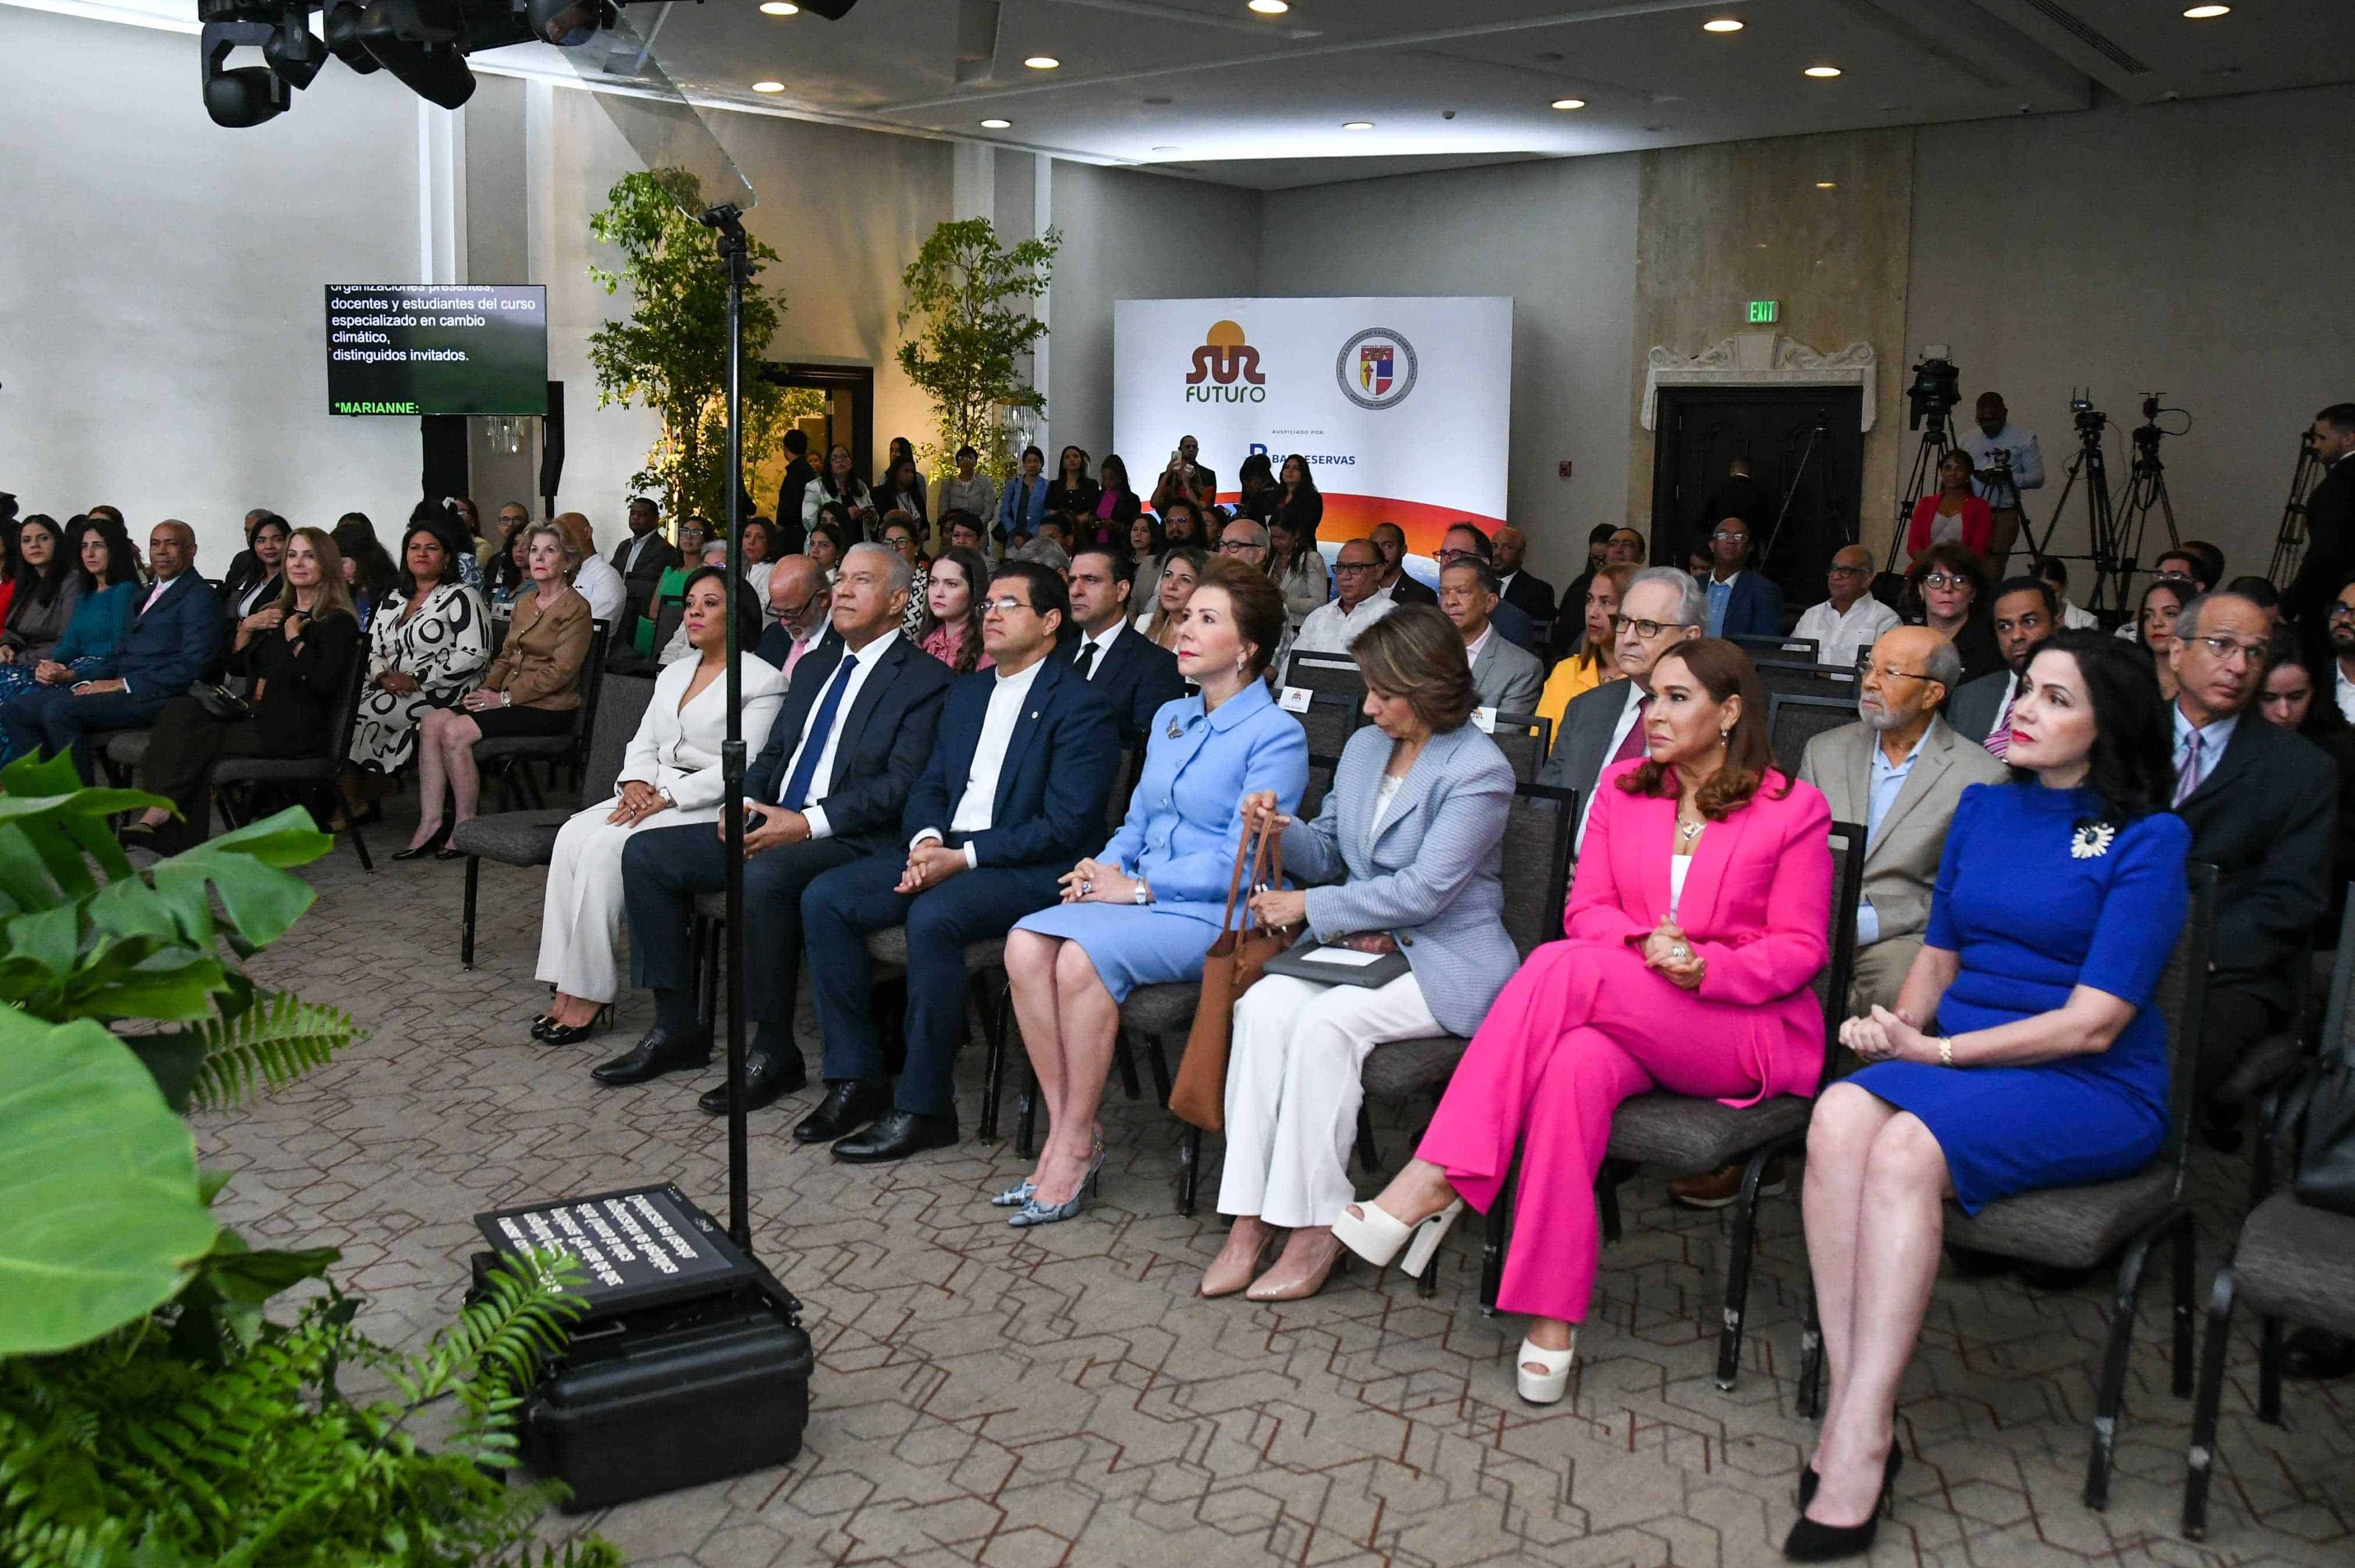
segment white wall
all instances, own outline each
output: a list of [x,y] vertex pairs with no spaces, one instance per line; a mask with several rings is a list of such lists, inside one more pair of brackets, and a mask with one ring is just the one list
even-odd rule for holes
[[[1560,587],[1582,568],[1584,540],[1592,524],[1625,518],[1629,440],[1629,387],[1638,350],[1633,342],[1637,181],[1635,157],[1615,155],[1394,177],[1273,193],[1265,196],[1257,292],[1268,295],[1510,295],[1514,300],[1512,427],[1508,512],[1530,537],[1532,567]],[[1572,481],[1557,477],[1561,460],[1575,463]]]
[[[2265,571],[2302,430],[2323,404],[2355,397],[2355,323],[2340,282],[2354,239],[2341,150],[2355,107],[2355,87],[1923,128],[1918,134],[1908,351],[1932,341],[1951,343],[1967,398],[1995,388],[2039,438],[2053,477],[2029,505],[2040,530],[2059,495],[2061,462],[2077,448],[2067,403],[2070,387],[2087,385],[2113,422],[2107,458],[2113,489],[2122,493],[2141,395],[2154,389],[2194,416],[2190,434],[2163,442],[2167,482],[2183,535],[2216,542],[2233,573]],[[2074,498],[2054,547],[2085,549],[2084,509]],[[2155,525],[2141,556],[2147,563],[2165,543]]]
[[[1097,461],[1111,449],[1113,423],[1113,303],[1122,298],[1246,297],[1264,291],[1259,277],[1261,194],[1155,175],[1059,162],[1052,168],[1052,221],[1064,236],[1051,286],[1048,456],[1050,472],[1060,446],[1079,444]],[[1134,481],[1146,486],[1162,454],[1124,454]],[[1205,453],[1205,460],[1230,482],[1243,453]]]
[[359,79],[336,65],[291,112],[261,127],[230,132],[212,125],[199,102],[195,38],[10,7],[5,24],[13,83],[0,127],[0,164],[6,167],[0,247],[0,488],[16,492],[24,510],[65,517],[95,503],[120,506],[140,540],[157,519],[177,515],[197,529],[200,567],[218,576],[240,546],[242,514],[264,504],[300,523],[330,525],[343,510],[366,510],[384,527],[404,519],[417,494],[421,444],[413,418],[332,418],[326,411],[324,283],[410,281],[417,272],[417,99],[386,74]]

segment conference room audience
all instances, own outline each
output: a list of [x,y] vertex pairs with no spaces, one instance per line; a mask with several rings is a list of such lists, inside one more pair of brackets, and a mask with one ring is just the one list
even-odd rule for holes
[[1017,1017],[1049,1117],[1050,1131],[1032,1174],[992,1201],[1016,1211],[1008,1223],[1019,1228],[1071,1219],[1091,1197],[1104,1157],[1099,1110],[1119,1024],[1118,1006],[1136,985],[1190,982],[1199,979],[1243,834],[1241,800],[1258,791],[1273,791],[1279,812],[1294,811],[1307,779],[1307,739],[1299,723],[1276,705],[1265,677],[1284,629],[1283,597],[1263,574],[1234,560],[1209,562],[1186,611],[1176,662],[1198,694],[1167,704],[1156,714],[1141,774],[1122,827],[1104,847],[1060,876],[1062,905],[1023,917],[1007,937],[1006,961]]
[[[1388,1042],[1473,1033],[1519,961],[1502,918],[1502,840],[1516,786],[1510,764],[1470,718],[1481,700],[1462,659],[1457,627],[1427,607],[1406,607],[1368,628],[1352,648],[1368,685],[1363,708],[1370,723],[1350,735],[1316,820],[1300,821],[1283,812],[1272,789],[1246,795],[1242,810],[1250,830],[1279,829],[1285,870],[1302,888],[1269,888],[1252,896],[1252,911],[1267,929],[1304,928],[1304,937],[1337,948],[1404,957],[1408,971],[1377,988],[1264,974],[1237,1002],[1224,1096],[1226,1150],[1218,1210],[1235,1218],[1220,1254],[1204,1273],[1199,1293],[1220,1298],[1246,1288],[1251,1300],[1300,1299],[1321,1289],[1341,1252],[1330,1227],[1352,1195],[1347,1167],[1362,1098],[1361,1066],[1372,1049]],[[1281,1256],[1261,1275],[1260,1260],[1278,1231],[1289,1231]]]
[[[478,741],[563,736],[571,732],[582,696],[582,678],[592,638],[590,606],[566,580],[567,544],[561,528],[544,524],[530,531],[527,558],[534,590],[517,599],[508,631],[479,683],[449,707],[435,706],[421,714],[417,725],[421,820],[409,847],[393,858],[413,858],[432,850],[439,859],[459,859],[458,851],[443,847],[449,833],[478,814],[480,777],[473,748]],[[443,814],[445,786],[451,810]]]
[[1869,592],[1873,574],[1873,556],[1862,546],[1849,545],[1833,553],[1827,576],[1828,599],[1804,610],[1790,635],[1817,642],[1817,662],[1824,666],[1853,671],[1861,654],[1901,620],[1896,611]]
[[1708,617],[1704,629],[1710,637],[1780,636],[1783,630],[1783,597],[1779,587],[1751,567],[1752,526],[1740,516],[1728,515],[1718,522],[1709,539],[1712,565],[1706,588]]
[[[532,1020],[531,1037],[551,1044],[572,1044],[593,1034],[600,1014],[619,995],[618,948],[623,907],[623,865],[628,842],[641,831],[698,826],[719,821],[724,791],[719,756],[727,727],[726,680],[728,621],[734,615],[741,638],[757,622],[758,608],[745,586],[730,587],[723,568],[698,565],[685,584],[683,626],[695,656],[663,666],[616,776],[614,795],[572,815],[558,832],[546,883],[536,979],[554,988],[549,1008]],[[748,651],[739,653],[742,739],[755,756],[764,747],[786,690],[786,677]]]
[[906,445],[904,439],[894,439],[895,451],[872,492],[872,503],[881,514],[898,512],[921,523],[929,523],[925,482],[911,455],[896,450]]
[[218,592],[225,616],[232,625],[243,620],[263,606],[278,599],[282,586],[283,563],[291,528],[285,519],[272,513],[265,513],[254,521],[248,534],[248,550],[238,558],[246,566],[241,573],[234,562]]
[[762,618],[767,623],[754,649],[756,655],[791,679],[802,661],[831,637],[831,591],[815,560],[809,556],[788,556],[776,562],[770,578]]
[[1384,567],[1380,552],[1370,538],[1355,538],[1340,546],[1333,569],[1337,598],[1315,609],[1305,617],[1290,644],[1290,655],[1307,653],[1345,655],[1359,633],[1400,606],[1396,600],[1377,591]]
[[1403,531],[1394,523],[1380,523],[1369,531],[1369,537],[1380,554],[1382,564],[1382,577],[1374,591],[1399,603],[1417,602],[1436,606],[1436,590],[1405,573],[1406,539]]
[[1060,573],[1068,567],[1077,532],[1069,516],[1051,510],[1040,522],[1036,536],[1008,550],[1007,558],[1029,560]]
[[[1163,512],[1161,519],[1165,546],[1191,545],[1208,550],[1215,542],[1215,529],[1205,529],[1205,515],[1215,515],[1213,509],[1198,507],[1189,502],[1176,502]],[[1218,524],[1221,526],[1226,519],[1219,515]]]
[[2263,684],[2273,631],[2262,609],[2245,598],[2218,590],[2193,599],[2178,617],[2169,658],[2179,685],[2170,707],[2174,782],[2172,810],[2191,831],[2190,854],[2218,867],[2217,911],[2210,945],[2211,969],[2197,1075],[2200,1128],[2211,1146],[2229,1153],[2241,1142],[2243,1106],[2220,1094],[2244,1053],[2289,1020],[2307,937],[2329,903],[2326,881],[2334,853],[2335,769],[2320,748],[2248,713]]
[[911,630],[903,620],[902,629],[911,632],[923,651],[960,675],[990,667],[991,656],[986,652],[983,634],[986,590],[991,572],[987,563],[974,552],[952,548],[935,560],[929,574],[918,573],[924,597],[916,625]]
[[1558,735],[1569,703],[1576,698],[1623,675],[1617,664],[1615,624],[1623,594],[1641,568],[1630,564],[1608,565],[1590,577],[1582,612],[1582,630],[1578,650],[1558,661],[1548,675],[1534,713],[1549,721]]
[[1447,562],[1442,568],[1439,609],[1457,630],[1479,700],[1477,705],[1495,714],[1528,715],[1534,711],[1542,694],[1546,673],[1536,656],[1509,640],[1494,618],[1502,603],[1494,570],[1487,561],[1466,555]]
[[1497,1307],[1531,1318],[1515,1364],[1519,1396],[1540,1405],[1563,1398],[1593,1283],[1600,1242],[1593,1191],[1618,1104],[1653,1089],[1745,1106],[1778,1094],[1811,1095],[1823,1069],[1824,1019],[1810,985],[1828,958],[1829,814],[1822,795],[1773,768],[1762,683],[1746,654],[1724,640],[1702,639],[1671,647],[1647,673],[1662,702],[1646,720],[1643,755],[1607,767],[1599,785],[1560,941],[1540,947],[1502,989],[1471,1041],[1412,1160],[1375,1200],[1344,1209],[1335,1236],[1378,1267],[1412,1243],[1403,1267],[1418,1275],[1466,1203],[1485,1213],[1498,1200],[1519,1151],[1514,1245],[1506,1257]]
[[996,536],[1002,545],[1015,536],[1034,535],[1047,510],[1049,485],[1043,474],[1044,453],[1035,446],[1026,446],[1021,455],[1019,472],[1005,485],[995,514]]
[[[1572,578],[1564,592],[1563,603],[1567,608],[1566,613],[1573,613],[1584,601],[1584,597],[1595,574],[1610,562],[1609,547],[1615,530],[1614,524],[1601,524],[1589,530],[1585,559],[1578,575]],[[1573,628],[1567,638],[1557,631],[1555,644],[1567,650],[1577,634]]]
[[806,533],[806,553],[829,585],[836,579],[852,532],[834,516],[829,516],[808,526]]
[[1959,448],[1950,450],[1937,466],[1937,491],[1920,498],[1915,503],[1909,522],[1906,541],[1909,561],[1917,559],[1933,546],[1944,543],[1956,544],[1982,561],[1990,558],[1994,524],[1990,505],[1974,491],[1974,466],[1969,453]]
[[[408,766],[416,751],[419,723],[427,713],[447,708],[473,685],[490,657],[488,614],[478,594],[456,579],[453,545],[438,526],[412,524],[402,538],[402,574],[368,624],[369,664],[351,746],[350,759],[364,772],[386,778]],[[361,802],[347,790],[347,802],[357,810]]]
[[222,758],[325,758],[352,691],[351,680],[359,654],[361,632],[331,535],[315,527],[303,527],[287,540],[278,564],[283,579],[271,625],[244,650],[240,667],[252,680],[244,717],[218,716],[192,694],[176,695],[158,713],[138,775],[138,788],[170,800],[176,810],[147,808],[124,827],[125,844],[144,843],[167,856],[203,842],[209,834],[210,779],[214,764]]
[[[2314,662],[2318,703],[2332,705],[2341,716],[2355,724],[2355,578],[2340,586],[2327,610],[2322,655]],[[2303,651],[2307,641],[2301,630],[2300,647]]]
[[1135,616],[1133,628],[1155,645],[1174,653],[1181,630],[1185,609],[1212,557],[1193,546],[1173,546],[1163,554],[1160,574],[1152,606]]
[[[640,656],[651,656],[659,622],[669,608],[682,603],[686,578],[703,565],[707,546],[712,542],[709,527],[702,517],[690,514],[680,516],[672,528],[677,558],[658,578],[651,599],[631,629],[630,644]],[[512,601],[520,586],[504,599],[491,598],[494,609]],[[779,530],[762,519],[774,540]],[[522,574],[522,582],[528,582],[527,567]]]
[[1596,804],[1602,776],[1610,765],[1645,756],[1647,723],[1653,711],[1653,671],[1661,656],[1700,636],[1707,604],[1698,580],[1674,567],[1648,567],[1636,573],[1623,595],[1615,631],[1615,661],[1627,684],[1606,684],[1570,701],[1549,757],[1538,772],[1537,783],[1577,791],[1581,821],[1574,832],[1573,852],[1581,854]]
[[[688,637],[683,613],[668,639],[655,654],[656,667],[664,667],[691,658],[696,651]],[[709,567],[725,571],[728,566],[729,546],[725,539],[709,540],[703,546],[699,557],[694,564],[696,569]],[[756,593],[752,598],[763,622],[769,614],[765,597]]]
[[[1446,566],[1460,561],[1493,562],[1493,545],[1485,532],[1468,520],[1452,524],[1444,533],[1436,559],[1443,572]],[[1518,608],[1502,600],[1501,587],[1489,618],[1508,641],[1537,654],[1535,622]]]
[[2338,793],[2331,871],[2327,890],[2330,904],[2316,932],[2318,946],[2335,948],[2347,884],[2355,878],[2355,731],[2333,704],[2318,696],[2315,678],[2298,660],[2299,648],[2293,628],[2276,628],[2269,650],[2270,665],[2257,702],[2265,721],[2305,738],[2329,757],[2337,770]]
[[2035,563],[2032,574],[2051,585],[2060,601],[2062,630],[2097,630],[2100,620],[2092,611],[2077,607],[2069,597],[2070,579],[2067,566],[2058,556],[2041,556]]
[[990,533],[979,515],[954,510],[942,518],[940,532],[943,547],[968,549],[986,559],[992,555]]
[[[510,606],[517,596],[528,589],[527,535],[531,524],[527,518],[505,531],[497,549],[484,568],[482,590],[488,605],[496,610]],[[636,630],[641,637],[650,641],[655,630],[651,622],[642,620]]]
[[[789,428],[782,437],[781,447],[787,461],[773,514],[784,536],[782,542],[792,553],[802,549],[806,527],[804,502],[816,477],[816,468],[810,459],[808,435],[798,428]],[[681,541],[682,553],[690,560],[695,558]]]
[[[2339,402],[2319,409],[2310,428],[2310,450],[2326,472],[2305,498],[2304,524],[2307,546],[2296,576],[2285,593],[2286,614],[2301,628],[2301,641],[2310,662],[2318,664],[2328,651],[2328,609],[2337,590],[2355,570],[2355,465],[2344,461],[2355,448],[2355,402]],[[2221,565],[2210,582],[2222,580]]]
[[[954,472],[943,484],[942,520],[944,527],[952,517],[961,513],[976,521],[996,515],[998,501],[998,486],[989,474],[979,468],[979,452],[970,445],[961,445],[954,454]],[[981,547],[978,539],[973,547]]]
[[427,496],[411,510],[410,524],[432,523],[451,543],[454,579],[480,590],[479,521],[471,521],[456,503],[462,497],[440,502]]
[[1108,454],[1099,468],[1100,486],[1095,503],[1080,515],[1076,543],[1111,543],[1126,538],[1128,524],[1143,511],[1143,503],[1133,489],[1124,460],[1116,454]]
[[1273,515],[1283,493],[1275,480],[1272,461],[1264,451],[1252,451],[1242,460],[1238,471],[1239,494],[1234,508],[1235,515],[1247,515],[1264,523]]
[[1296,514],[1280,511],[1264,524],[1268,544],[1266,569],[1284,597],[1288,623],[1295,631],[1311,613],[1329,601],[1331,595],[1330,575],[1312,533],[1304,533],[1298,525]]
[[2041,488],[2045,482],[2041,456],[2035,433],[2011,423],[2002,396],[1989,390],[1976,400],[1974,423],[1956,426],[1956,444],[1975,465],[1975,493],[1991,508],[1990,559],[1998,572],[2002,570],[2022,524],[2023,491]]
[[1955,729],[1966,739],[1980,744],[1998,761],[2005,757],[2009,744],[2009,717],[2035,651],[2058,630],[2059,597],[2044,580],[2030,576],[2006,579],[1996,591],[1989,623],[2004,667],[1966,683],[1954,693],[1945,715]]
[[2135,618],[2120,630],[2130,631],[2153,662],[2155,673],[2166,700],[2172,701],[2177,694],[2176,673],[2170,658],[2176,643],[2175,630],[2181,610],[2194,597],[2187,584],[2160,578],[2147,585],[2142,593]]
[[827,450],[826,465],[803,493],[802,520],[805,530],[818,522],[826,506],[838,503],[842,510],[837,520],[844,526],[846,542],[857,542],[866,537],[864,528],[874,520],[875,509],[870,489],[853,472],[853,460],[848,447],[837,442]]
[[1060,652],[1104,696],[1114,711],[1123,747],[1142,748],[1154,715],[1162,705],[1183,696],[1183,684],[1173,655],[1129,626],[1130,585],[1124,557],[1107,546],[1084,547],[1073,557],[1068,576],[1070,618]]
[[[911,572],[911,600],[903,615],[902,632],[911,637],[922,638],[919,630],[926,607],[930,579],[930,562],[920,546],[922,523],[901,513],[885,517],[878,535],[882,544],[909,565]],[[755,587],[765,593],[765,577]]]
[[1059,454],[1057,471],[1049,486],[1045,510],[1077,516],[1092,514],[1102,493],[1102,486],[1090,472],[1090,455],[1083,448],[1067,444]]
[[[597,551],[592,527],[585,514],[570,512],[558,514],[551,522],[564,542],[567,559],[565,577],[591,609],[591,618],[614,626],[621,622],[628,605],[628,586],[617,568]],[[528,555],[527,551],[527,573],[529,577]]]
[[[805,1086],[807,1074],[790,1031],[803,954],[802,894],[820,874],[897,845],[904,805],[932,749],[940,705],[954,676],[898,630],[912,577],[907,563],[879,544],[860,543],[847,553],[832,598],[832,631],[796,668],[768,738],[744,779],[743,950],[762,956],[745,973],[745,1015],[754,1027],[743,1080],[746,1105],[756,1111]],[[698,1010],[698,976],[690,937],[697,895],[721,892],[728,882],[725,837],[711,826],[657,828],[634,836],[623,853],[623,876],[634,983],[653,992],[655,1024],[630,1050],[592,1070],[602,1085],[633,1085],[709,1062],[712,1039]],[[697,1100],[709,1115],[728,1113],[725,1085]]]
[[5,630],[0,630],[0,667],[17,666],[28,674],[50,658],[64,637],[79,604],[82,586],[80,564],[68,546],[66,535],[47,514],[32,514],[16,525],[16,563],[10,578],[11,594],[5,609]]
[[139,580],[133,553],[120,526],[104,519],[84,515],[74,519],[67,533],[67,548],[75,579],[75,607],[62,637],[44,653],[13,652],[0,665],[0,706],[36,684],[71,684],[91,674],[118,644],[134,604],[145,590]]
[[2166,1020],[2150,1004],[2187,909],[2186,854],[2200,855],[2183,822],[2168,812],[2167,717],[2146,664],[2109,637],[2064,631],[2039,650],[2016,711],[2009,762],[2019,781],[1966,789],[1946,840],[1922,948],[1895,1005],[1843,1022],[1839,1039],[1869,1065],[1823,1093],[1811,1118],[1804,1185],[1805,1226],[1829,1373],[1828,1404],[1786,1552],[1817,1562],[1866,1550],[1901,1462],[1891,1436],[1898,1387],[1919,1339],[1939,1259],[1946,1192],[1969,1214],[2016,1192],[2124,1179],[2159,1153],[2169,1119]]
[[1238,560],[1272,577],[1268,570],[1271,555],[1269,527],[1251,519],[1236,518],[1220,528],[1218,537],[1218,554],[1224,557]]
[[371,521],[364,513],[349,512],[341,515],[331,535],[344,563],[345,578],[353,599],[355,610],[364,628],[373,624],[374,611],[396,590],[401,569],[376,536]]
[[1990,626],[1986,601],[1986,579],[1978,558],[1957,544],[1942,541],[1914,557],[1909,571],[1904,620],[1910,624],[1927,625],[1953,641],[1963,662],[1962,679],[1966,683],[2002,669],[2002,658]]
[[[249,585],[256,579],[259,563],[251,545],[252,536],[262,517],[275,515],[267,506],[249,509],[242,518],[241,535],[246,543],[231,559],[220,580],[220,592]],[[18,563],[16,556],[14,533],[12,529],[0,533],[0,568],[8,578],[13,578]],[[5,614],[5,605],[0,602],[0,614]]]
[[[906,800],[899,842],[816,877],[802,895],[802,914],[822,1036],[826,1097],[793,1129],[797,1142],[831,1142],[834,1159],[849,1163],[885,1163],[959,1140],[953,1065],[966,1032],[964,947],[1002,935],[1019,918],[1057,903],[1060,875],[1100,837],[1118,754],[1117,728],[1109,701],[1054,652],[1069,609],[1063,578],[1033,562],[1007,562],[987,581],[983,635],[993,670],[954,683],[941,705],[931,757]],[[904,926],[908,949],[903,1065],[893,1085],[874,1019],[867,934]]]
[[1270,517],[1288,514],[1295,519],[1296,530],[1313,538],[1321,524],[1325,501],[1315,480],[1311,466],[1304,454],[1295,451],[1286,456],[1277,472],[1277,487]]
[[[1154,512],[1161,512],[1170,502],[1182,499],[1203,508],[1214,503],[1217,490],[1216,472],[1199,461],[1199,441],[1192,434],[1181,436],[1170,460],[1158,477],[1147,504]],[[1265,460],[1262,454],[1261,470],[1264,479]]]
[[627,537],[616,545],[607,563],[624,582],[624,608],[619,618],[612,618],[615,635],[629,635],[637,619],[654,617],[664,576],[696,556],[682,554],[682,548],[666,538],[662,530],[659,503],[650,497],[637,496],[627,505]]
[[2284,624],[2281,595],[2269,579],[2262,577],[2245,575],[2230,579],[2222,590],[2257,605],[2265,614],[2269,627],[2277,628]]
[[1160,557],[1167,544],[1161,518],[1151,513],[1142,513],[1130,524],[1125,558],[1132,563],[1131,597],[1141,600],[1153,592],[1158,581]]
[[1556,613],[1555,591],[1551,584],[1526,568],[1527,536],[1520,529],[1508,525],[1499,528],[1493,537],[1493,564],[1500,580],[1502,597],[1529,616],[1533,622],[1550,623]]

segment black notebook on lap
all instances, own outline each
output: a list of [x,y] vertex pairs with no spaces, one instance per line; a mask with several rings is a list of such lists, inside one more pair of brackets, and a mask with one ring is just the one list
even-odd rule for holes
[[1323,984],[1346,984],[1378,990],[1409,972],[1410,966],[1402,952],[1395,950],[1379,955],[1347,947],[1312,940],[1299,943],[1265,963],[1263,971]]

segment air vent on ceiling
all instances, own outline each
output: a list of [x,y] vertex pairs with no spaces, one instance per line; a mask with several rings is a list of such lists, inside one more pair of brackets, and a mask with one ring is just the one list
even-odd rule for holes
[[2115,41],[2055,0],[2023,0],[2026,4],[2130,75],[2151,74],[2151,69]]

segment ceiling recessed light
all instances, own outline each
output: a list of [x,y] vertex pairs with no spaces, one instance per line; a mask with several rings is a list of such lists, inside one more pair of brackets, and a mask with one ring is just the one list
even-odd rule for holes
[[2204,4],[2190,6],[2181,14],[2187,18],[2199,20],[2212,19],[2228,15],[2232,9],[2231,5],[2219,4]]
[[1007,119],[992,117],[982,120],[979,123],[983,128],[996,130],[1010,128],[1012,122]]
[[1839,77],[1842,73],[1840,68],[1826,65],[1818,65],[1806,68],[1804,74],[1811,78],[1827,79]]
[[1369,131],[1374,128],[1374,122],[1364,121],[1353,121],[1343,124],[1341,128],[1346,131],[1358,132]]
[[1743,30],[1744,25],[1741,20],[1727,17],[1710,19],[1703,24],[1703,31],[1719,34],[1730,34]]
[[754,91],[766,94],[778,93],[784,90],[784,85],[782,81],[772,79],[763,79],[751,84]]
[[1057,58],[1044,55],[1035,55],[1025,58],[1024,63],[1027,68],[1040,70],[1048,70],[1058,69],[1060,63]]
[[1581,109],[1586,106],[1586,100],[1572,97],[1553,100],[1549,107],[1558,111],[1569,111]]
[[762,14],[776,16],[787,16],[798,14],[799,6],[789,0],[765,0],[758,8]]
[[1827,180],[1816,182],[1816,188],[1822,190],[1829,190],[1837,188],[1836,182]]
[[1265,16],[1278,16],[1287,13],[1290,7],[1286,0],[1248,0],[1248,9],[1255,13]]

